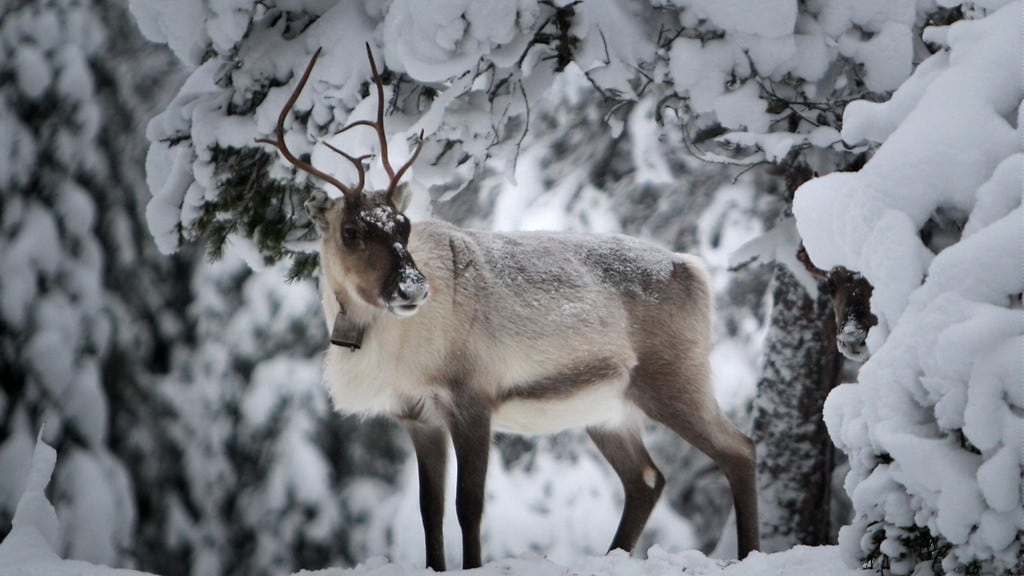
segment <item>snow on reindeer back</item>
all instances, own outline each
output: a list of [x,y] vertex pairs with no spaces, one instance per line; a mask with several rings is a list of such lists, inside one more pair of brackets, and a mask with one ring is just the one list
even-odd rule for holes
[[519,232],[503,234],[471,234],[480,249],[478,256],[484,265],[483,273],[490,276],[492,289],[500,290],[514,297],[522,305],[547,314],[553,323],[564,316],[592,324],[601,323],[606,319],[596,318],[590,304],[614,297],[608,290],[609,286],[628,296],[657,300],[659,287],[671,277],[676,257],[671,252],[637,239],[620,235],[596,235],[541,232]]

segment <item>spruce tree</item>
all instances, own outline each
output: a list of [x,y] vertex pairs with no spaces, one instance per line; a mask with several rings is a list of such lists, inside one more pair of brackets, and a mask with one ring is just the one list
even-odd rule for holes
[[[153,432],[137,425],[147,408],[147,374],[158,361],[166,332],[157,320],[172,304],[173,285],[164,274],[176,265],[164,257],[155,261],[142,216],[146,201],[143,142],[139,137],[153,98],[175,63],[142,43],[125,9],[115,3],[53,0],[7,6],[0,16],[0,114],[2,118],[0,172],[0,359],[0,533],[8,529],[38,431],[61,453],[53,485],[67,556],[105,563],[131,565],[139,517],[128,447],[133,439]],[[122,50],[132,54],[132,62],[125,61]]]

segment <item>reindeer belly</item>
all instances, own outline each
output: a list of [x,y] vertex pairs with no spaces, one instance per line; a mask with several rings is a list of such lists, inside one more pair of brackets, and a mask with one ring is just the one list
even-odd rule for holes
[[495,430],[527,435],[555,433],[566,429],[590,427],[620,427],[633,422],[639,417],[639,410],[623,396],[628,383],[628,373],[622,365],[609,360],[600,360],[571,367],[561,372],[507,387],[498,396],[492,418],[492,425]]
[[640,414],[637,408],[624,398],[621,387],[609,384],[595,386],[566,398],[554,400],[509,400],[499,406],[492,415],[493,430],[525,435],[553,434],[564,430],[591,427],[607,427],[618,428],[635,423]]

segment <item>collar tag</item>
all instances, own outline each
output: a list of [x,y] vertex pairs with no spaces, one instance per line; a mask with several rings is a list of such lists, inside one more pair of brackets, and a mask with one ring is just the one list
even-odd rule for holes
[[332,345],[347,347],[353,352],[361,348],[365,327],[350,320],[343,310],[337,314],[330,337],[330,341]]

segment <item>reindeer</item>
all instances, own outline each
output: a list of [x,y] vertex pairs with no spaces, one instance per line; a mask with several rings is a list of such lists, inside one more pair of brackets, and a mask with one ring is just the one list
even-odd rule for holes
[[341,129],[370,126],[379,136],[381,162],[391,181],[385,190],[364,192],[364,159],[330,147],[356,166],[359,183],[350,187],[295,156],[285,144],[284,125],[318,58],[315,53],[277,120],[276,139],[257,140],[275,146],[292,165],[332,185],[343,194],[335,199],[316,189],[304,205],[320,234],[322,304],[332,339],[324,358],[324,380],[335,407],[342,413],[391,416],[408,429],[416,455],[427,567],[440,571],[446,569],[442,530],[449,437],[457,464],[456,508],[463,539],[463,568],[481,567],[481,519],[492,429],[522,434],[542,434],[583,427],[622,481],[625,493],[624,510],[609,549],[632,550],[666,482],[641,441],[643,414],[667,426],[716,461],[730,483],[736,512],[739,557],[759,548],[754,445],[721,412],[711,389],[709,359],[712,302],[706,270],[698,257],[668,251],[629,237],[558,233],[500,233],[466,230],[441,221],[412,222],[403,214],[410,192],[399,182],[422,150],[423,134],[411,158],[396,171],[389,162],[384,124],[383,86],[371,50],[366,45],[378,99],[376,122],[358,120]]
[[836,348],[848,359],[860,362],[866,361],[870,354],[867,344],[867,335],[871,328],[879,323],[877,317],[871,310],[870,301],[874,288],[861,274],[839,265],[827,271],[816,267],[811,261],[805,248],[802,243],[797,253],[797,258],[815,279],[824,282],[826,291],[831,299],[836,326]]

